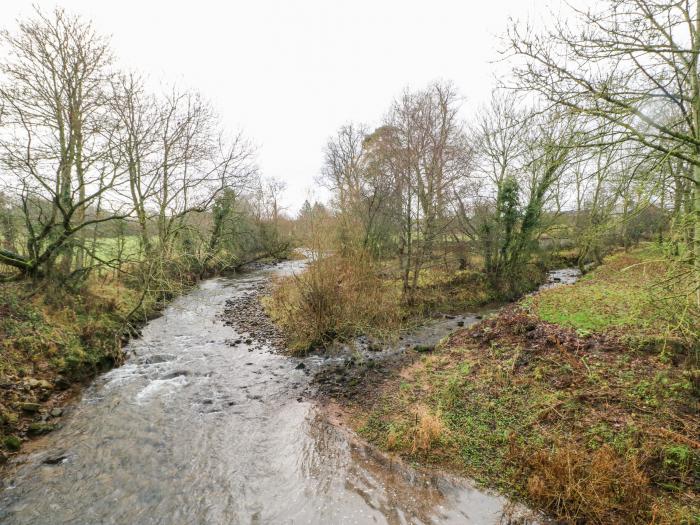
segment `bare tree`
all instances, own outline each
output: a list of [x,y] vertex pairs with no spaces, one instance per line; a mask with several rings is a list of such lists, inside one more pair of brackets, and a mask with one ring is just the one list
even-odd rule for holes
[[34,19],[21,23],[17,35],[4,31],[0,37],[8,55],[0,66],[3,75],[0,96],[4,110],[0,135],[0,153],[6,171],[4,182],[10,192],[20,196],[27,234],[26,254],[0,250],[0,261],[31,275],[53,270],[55,258],[62,256],[62,273],[68,273],[74,265],[80,270],[84,261],[84,240],[87,227],[127,212],[120,205],[110,211],[109,217],[89,216],[87,212],[104,194],[114,189],[121,181],[121,171],[110,162],[110,136],[114,131],[106,117],[111,58],[107,42],[95,33],[92,26],[58,9],[49,15],[37,11]]
[[327,143],[324,154],[324,164],[322,170],[322,181],[330,190],[334,192],[338,208],[344,210],[351,208],[361,195],[364,176],[363,143],[368,133],[367,128],[363,125],[348,124],[341,127],[334,136]]
[[552,103],[563,106],[580,115],[587,115],[606,120],[619,128],[625,140],[636,141],[670,158],[674,158],[692,167],[689,172],[679,171],[676,176],[688,181],[688,185],[677,185],[678,190],[686,192],[693,232],[691,246],[697,290],[697,300],[700,305],[700,78],[698,68],[698,57],[700,53],[700,3],[687,1],[607,0],[603,7],[588,11],[573,9],[578,24],[560,22],[544,34],[536,35],[530,29],[514,25],[509,34],[510,49],[523,63],[514,70],[520,86],[539,93]]
[[335,136],[328,141],[325,152],[324,165],[322,171],[322,183],[333,192],[338,221],[341,229],[340,236],[343,247],[348,250],[356,241],[363,251],[371,251],[375,256],[381,252],[388,239],[389,213],[390,200],[396,195],[394,172],[391,166],[384,141],[386,128],[380,128],[370,134],[364,125],[349,124],[340,128]]
[[118,131],[113,137],[112,160],[115,164],[124,163],[128,174],[128,194],[124,196],[133,203],[133,211],[140,229],[140,241],[144,252],[147,257],[151,255],[152,247],[149,230],[149,205],[153,197],[157,180],[156,174],[158,165],[156,161],[158,144],[156,135],[159,123],[157,112],[157,102],[155,97],[145,91],[142,80],[134,73],[115,76],[112,81],[112,96],[110,103]]
[[400,241],[400,253],[404,292],[410,297],[417,287],[420,272],[431,256],[435,242],[445,230],[450,221],[447,213],[452,186],[468,175],[471,168],[472,151],[466,137],[462,120],[458,116],[460,98],[451,84],[434,83],[425,90],[413,93],[406,91],[401,98],[395,101],[388,117],[386,126],[393,131],[393,140],[386,142],[394,151],[397,180],[401,192],[402,222]]

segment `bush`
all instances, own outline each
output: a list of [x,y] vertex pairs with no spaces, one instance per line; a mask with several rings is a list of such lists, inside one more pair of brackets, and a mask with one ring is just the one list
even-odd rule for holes
[[6,449],[13,452],[19,450],[21,446],[21,439],[15,436],[11,435],[3,438],[3,444]]
[[389,286],[379,278],[368,258],[360,254],[349,256],[331,255],[314,260],[302,274],[284,278],[277,283],[272,294],[265,302],[269,314],[280,325],[288,340],[288,345],[293,351],[303,352],[316,347],[329,345],[334,339],[345,340],[361,333],[382,337],[391,334],[401,326],[402,316],[399,291]]

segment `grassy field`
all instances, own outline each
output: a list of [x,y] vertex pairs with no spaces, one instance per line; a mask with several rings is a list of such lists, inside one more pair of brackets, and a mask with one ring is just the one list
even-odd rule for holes
[[629,253],[619,253],[608,258],[605,265],[580,280],[573,291],[566,287],[549,290],[526,303],[542,320],[573,328],[580,334],[612,330],[625,333],[628,337],[645,338],[668,338],[671,343],[697,332],[698,325],[693,324],[693,311],[683,308],[692,303],[692,297],[684,296],[682,284],[673,279],[673,270],[659,248],[650,245]]
[[139,237],[135,235],[131,235],[120,238],[116,237],[111,238],[107,237],[99,238],[96,243],[95,253],[100,259],[108,261],[119,258],[123,260],[138,260],[140,257],[140,242]]
[[682,345],[689,343],[683,325],[684,308],[675,309],[664,298],[667,267],[657,262],[655,249],[645,248],[632,253],[615,255],[576,285],[548,290],[466,331],[462,331],[382,385],[376,394],[348,408],[350,423],[371,442],[419,464],[433,465],[467,475],[568,523],[641,523],[700,524],[698,484],[700,480],[700,420],[698,416],[700,378],[694,353]]

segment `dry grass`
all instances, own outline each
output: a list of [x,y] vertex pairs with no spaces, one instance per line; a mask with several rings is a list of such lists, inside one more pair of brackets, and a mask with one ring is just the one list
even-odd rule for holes
[[592,452],[574,442],[556,443],[551,449],[528,450],[516,444],[511,451],[513,461],[521,464],[526,476],[526,487],[531,500],[540,508],[569,522],[584,520],[591,523],[631,523],[644,522],[652,497],[648,475],[639,466],[637,457],[623,458],[607,444]]
[[414,454],[421,451],[425,452],[431,450],[432,446],[442,440],[446,432],[446,427],[442,419],[440,412],[432,413],[426,406],[419,406],[416,412],[416,421],[413,433],[413,441],[411,450]]
[[386,285],[378,276],[371,262],[367,258],[359,256],[353,257],[327,256],[315,261],[301,274],[285,278],[277,283],[271,296],[264,301],[267,311],[286,335],[289,347],[295,352],[304,352],[316,347],[325,346],[337,339],[343,340],[362,333],[383,336],[391,335],[401,327],[403,318],[399,292]]

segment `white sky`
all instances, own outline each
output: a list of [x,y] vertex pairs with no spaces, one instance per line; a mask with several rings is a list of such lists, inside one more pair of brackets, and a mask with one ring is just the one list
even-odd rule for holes
[[[314,183],[322,162],[322,150],[329,136],[341,125],[350,121],[376,125],[403,87],[421,88],[434,80],[452,80],[467,100],[465,112],[488,100],[495,83],[494,76],[507,69],[497,62],[498,36],[504,33],[510,17],[537,22],[548,14],[548,2],[532,0],[355,0],[351,1],[321,0],[250,0],[242,1],[188,0],[64,0],[57,3],[69,11],[91,19],[99,31],[112,37],[113,50],[122,67],[134,69],[148,76],[155,85],[177,82],[181,86],[196,89],[213,102],[228,129],[242,129],[259,147],[258,158],[263,174],[284,179],[288,186],[285,197],[289,212],[295,213],[307,196],[324,197]],[[0,0],[0,26],[13,30],[16,18],[31,15],[33,2],[46,11],[57,5],[56,0]]]

